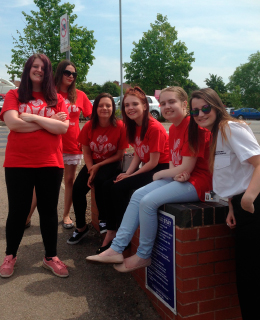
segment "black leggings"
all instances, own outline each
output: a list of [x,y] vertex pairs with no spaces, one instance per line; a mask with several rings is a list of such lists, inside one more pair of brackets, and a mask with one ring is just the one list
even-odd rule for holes
[[260,293],[259,289],[260,285],[260,261],[259,257],[260,239],[260,194],[254,202],[255,210],[254,215],[242,209],[241,202],[242,194],[233,197],[232,202],[236,221],[235,236],[236,234],[235,245],[236,276],[238,294],[243,320],[259,319],[259,308],[258,304],[260,300]]
[[[86,165],[81,169],[74,183],[73,188],[72,196],[73,204],[74,209],[76,218],[76,224],[78,228],[83,228],[86,224],[85,216],[86,212],[87,205],[86,196],[90,189],[87,184],[89,176],[88,171]],[[97,173],[93,182],[95,189],[95,198],[96,202],[99,212],[99,220],[106,220],[106,215],[105,217],[103,208],[104,204],[103,184],[109,179],[114,176],[119,174],[121,171],[121,163],[118,161],[100,167]]]
[[153,181],[153,174],[161,170],[169,169],[169,163],[164,163],[162,164],[158,164],[153,170],[135,175],[124,179],[114,184],[115,177],[107,181],[103,186],[103,192],[105,201],[103,202],[105,205],[102,210],[106,212],[107,222],[107,230],[117,230],[121,223],[124,214],[129,203],[130,197],[133,191],[142,187]]
[[63,169],[56,167],[44,167],[42,168],[5,168],[5,176],[8,196],[9,210],[6,226],[6,239],[7,243],[6,254],[16,256],[22,238],[27,217],[30,211],[32,200],[33,190],[35,186],[37,201],[37,207],[40,218],[40,227],[45,250],[45,257],[53,257],[57,255],[57,232],[58,224],[57,209],[60,187],[63,175]]

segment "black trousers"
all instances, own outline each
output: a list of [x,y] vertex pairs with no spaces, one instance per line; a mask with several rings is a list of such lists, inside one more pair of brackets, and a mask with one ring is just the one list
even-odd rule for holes
[[164,163],[162,164],[158,164],[153,170],[143,173],[128,177],[116,183],[114,183],[116,176],[104,183],[103,187],[104,201],[105,206],[101,209],[106,212],[107,230],[117,230],[119,227],[133,191],[142,187],[153,181],[153,174],[161,170],[169,169],[169,163]]
[[5,168],[5,176],[8,196],[9,210],[6,226],[6,239],[7,243],[6,254],[16,256],[19,246],[23,236],[25,223],[31,207],[33,191],[34,187],[35,187],[37,199],[37,207],[40,218],[40,227],[45,250],[46,257],[53,257],[57,255],[57,234],[58,224],[57,209],[60,187],[63,175],[63,169],[56,167],[44,167],[40,168]]
[[[74,183],[73,188],[72,196],[73,204],[74,209],[76,218],[76,224],[78,228],[83,228],[86,223],[85,217],[87,205],[86,195],[90,189],[87,185],[88,180],[89,176],[88,171],[86,165],[81,169]],[[112,177],[119,174],[121,171],[121,162],[117,161],[103,166],[99,169],[96,175],[93,183],[95,188],[95,198],[96,202],[99,212],[99,220],[106,220],[105,212],[104,212],[103,208],[105,204],[104,201],[104,194],[108,191],[102,188],[106,181]]]
[[243,320],[251,320],[259,318],[259,308],[258,304],[260,301],[260,259],[259,255],[260,241],[260,193],[254,202],[255,210],[254,214],[249,213],[241,208],[241,199],[243,194],[240,195],[234,196],[232,200],[236,222],[235,237],[236,235],[235,248],[236,272],[238,294]]

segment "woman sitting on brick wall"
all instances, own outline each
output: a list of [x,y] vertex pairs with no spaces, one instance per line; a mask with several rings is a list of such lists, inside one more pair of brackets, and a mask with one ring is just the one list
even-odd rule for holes
[[[74,183],[73,188],[72,197],[76,220],[77,229],[73,233],[72,237],[66,241],[70,245],[76,244],[87,235],[88,229],[85,218],[87,204],[86,195],[93,186],[95,187],[95,196],[100,215],[102,211],[101,206],[105,203],[104,199],[103,186],[104,182],[121,172],[121,161],[128,145],[126,137],[126,132],[122,121],[115,118],[115,103],[113,97],[107,93],[102,93],[96,97],[93,106],[91,120],[84,125],[79,135],[78,140],[82,145],[83,153],[85,164],[79,173]],[[101,220],[104,218],[100,216],[99,219]]]
[[[107,233],[102,245],[95,253],[100,253],[109,248],[116,235],[116,232],[119,227],[128,204],[130,196],[132,191],[152,182],[154,173],[169,167],[168,160],[168,153],[169,145],[167,133],[163,125],[152,117],[149,112],[149,105],[145,93],[138,87],[127,89],[122,104],[122,111],[123,119],[126,125],[127,135],[129,142],[133,146],[135,153],[130,165],[126,172],[114,177],[105,183],[104,182],[103,191],[105,199],[104,206],[102,212],[106,216],[107,228]],[[144,164],[139,168],[141,162]]]
[[[179,87],[170,87],[161,91],[160,98],[160,102],[162,113],[165,118],[173,123],[169,131],[169,144],[170,148],[169,152],[170,168],[155,173],[153,177],[153,182],[135,191],[131,198],[130,202],[125,213],[120,227],[110,248],[99,255],[86,257],[90,261],[96,261],[106,263],[121,263],[113,267],[120,272],[129,272],[150,265],[151,261],[151,255],[157,231],[158,222],[157,211],[162,204],[176,202],[204,201],[205,197],[205,191],[211,190],[212,177],[208,169],[208,164],[210,133],[209,131],[201,128],[199,131],[199,137],[191,148],[189,148],[188,139],[188,127],[190,118],[187,114],[187,103],[188,97],[185,91]],[[136,254],[124,260],[122,253],[124,249],[132,238],[139,225],[140,225],[140,231],[139,246]],[[182,182],[190,175],[188,181]]]
[[218,195],[229,199],[229,212],[226,220],[227,224],[231,229],[235,228],[236,240],[235,253],[237,284],[238,295],[242,314],[243,320],[259,319],[259,307],[260,295],[259,291],[260,283],[260,261],[259,257],[260,233],[260,148],[258,143],[250,128],[245,122],[234,119],[227,113],[221,100],[215,91],[208,88],[191,93],[190,108],[193,117],[190,123],[191,141],[193,141],[197,138],[198,125],[212,131],[212,140],[210,152],[210,167],[213,172],[213,189]]

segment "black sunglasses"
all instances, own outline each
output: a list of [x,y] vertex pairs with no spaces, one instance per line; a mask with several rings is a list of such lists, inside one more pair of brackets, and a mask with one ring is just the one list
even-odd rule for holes
[[190,115],[194,117],[195,117],[199,116],[199,112],[200,110],[205,114],[209,114],[211,112],[212,106],[210,105],[204,105],[201,109],[197,109],[197,108],[190,110]]
[[72,75],[74,79],[77,77],[77,72],[72,72],[68,70],[64,70],[63,73],[65,76],[70,77]]

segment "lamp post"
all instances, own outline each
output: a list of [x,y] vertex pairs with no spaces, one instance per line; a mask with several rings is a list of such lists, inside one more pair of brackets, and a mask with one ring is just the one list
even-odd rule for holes
[[119,0],[119,13],[120,29],[120,79],[121,85],[120,102],[120,108],[122,108],[123,92],[123,76],[122,59],[122,23],[121,6],[121,0]]

